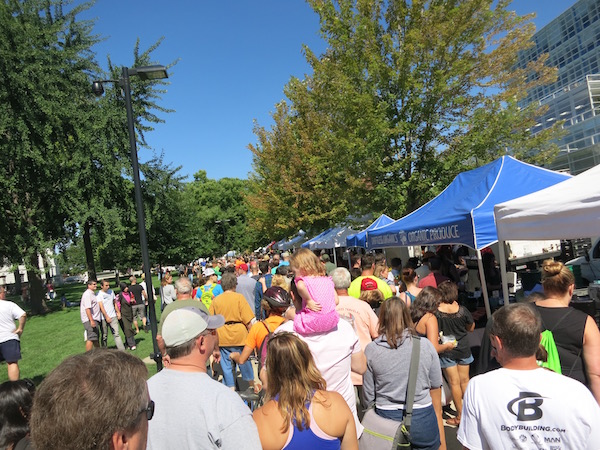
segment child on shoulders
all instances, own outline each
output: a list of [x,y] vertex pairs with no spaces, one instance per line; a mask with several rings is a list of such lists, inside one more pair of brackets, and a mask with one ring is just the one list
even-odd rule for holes
[[293,318],[294,324],[294,331],[303,335],[330,331],[337,326],[339,316],[335,309],[339,301],[333,282],[330,277],[325,276],[325,266],[313,252],[307,249],[299,249],[291,256],[290,265],[295,275],[295,282],[298,292],[302,298],[302,309],[296,312]]

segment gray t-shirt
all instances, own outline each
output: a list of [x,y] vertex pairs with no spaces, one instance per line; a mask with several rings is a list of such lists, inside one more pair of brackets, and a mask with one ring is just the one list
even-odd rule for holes
[[249,409],[235,392],[201,372],[183,372],[166,368],[148,380],[150,397],[155,403],[155,415],[149,423],[147,450],[182,449],[262,449],[258,432]]
[[[402,409],[405,402],[413,341],[405,332],[406,337],[398,349],[391,349],[383,336],[378,337],[372,342],[368,344],[365,350],[365,355],[367,359],[367,370],[363,377],[363,391],[367,405],[374,401],[377,407],[383,409]],[[431,403],[430,389],[442,387],[442,376],[438,354],[429,340],[425,338],[420,338],[421,344],[414,403],[415,408],[427,406]]]
[[252,278],[244,274],[237,277],[237,281],[236,292],[243,295],[246,300],[250,306],[252,311],[255,311],[255,293],[256,281]]

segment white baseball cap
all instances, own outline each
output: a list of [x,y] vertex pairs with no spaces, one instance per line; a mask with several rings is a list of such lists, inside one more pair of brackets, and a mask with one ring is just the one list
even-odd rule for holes
[[207,329],[216,329],[224,325],[226,319],[221,315],[209,315],[197,308],[193,307],[185,307],[173,311],[169,313],[164,322],[162,329],[162,336],[166,346],[171,347],[177,346],[185,343],[196,337]]

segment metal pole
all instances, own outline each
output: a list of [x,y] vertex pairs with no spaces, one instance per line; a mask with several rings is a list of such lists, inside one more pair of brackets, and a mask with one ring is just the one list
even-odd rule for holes
[[506,262],[505,241],[503,240],[498,240],[499,250],[499,255],[501,274],[502,285],[504,304],[507,305],[509,304],[509,292],[507,274]]
[[483,266],[482,261],[481,251],[477,249],[477,258],[480,277],[481,285],[481,290],[483,295],[486,314],[488,320],[492,315],[490,306],[486,280]]
[[152,283],[152,278],[145,225],[145,220],[142,195],[137,150],[130,88],[129,69],[123,66],[121,83],[124,93],[127,115],[129,137],[133,174],[135,197],[138,221],[138,227],[139,233],[143,267],[145,275],[148,299],[148,306],[153,345],[153,352],[150,356],[156,363],[158,372],[162,369],[162,358],[158,346],[156,338],[157,334],[157,328],[155,307],[154,300],[154,291]]

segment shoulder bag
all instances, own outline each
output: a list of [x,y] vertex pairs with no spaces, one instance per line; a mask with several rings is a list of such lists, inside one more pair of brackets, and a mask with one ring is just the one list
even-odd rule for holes
[[361,423],[364,427],[364,431],[359,441],[359,450],[401,450],[412,449],[410,432],[414,399],[415,395],[417,374],[419,365],[420,349],[420,337],[416,336],[412,336],[413,341],[405,406],[405,413],[404,420],[400,423],[396,421],[379,416],[375,411],[374,407],[370,407],[366,412]]

